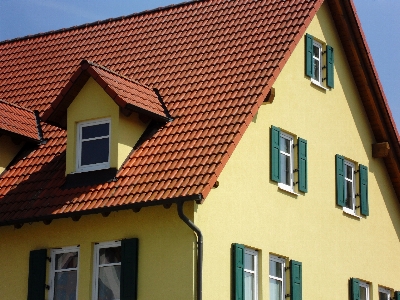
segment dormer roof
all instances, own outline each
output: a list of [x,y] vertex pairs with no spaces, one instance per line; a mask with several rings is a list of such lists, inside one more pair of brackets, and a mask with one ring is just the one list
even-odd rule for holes
[[0,133],[3,133],[12,137],[18,137],[19,139],[37,142],[41,141],[40,132],[40,123],[38,117],[34,111],[27,109],[15,104],[10,103],[0,99]]
[[94,79],[116,103],[120,108],[129,111],[133,111],[159,121],[168,121],[170,118],[169,114],[158,91],[129,78],[121,75],[105,67],[86,60],[83,60],[78,68],[71,77],[69,81],[44,115],[43,119],[59,125],[65,129],[66,123],[66,112],[68,107],[85,84],[90,77]]

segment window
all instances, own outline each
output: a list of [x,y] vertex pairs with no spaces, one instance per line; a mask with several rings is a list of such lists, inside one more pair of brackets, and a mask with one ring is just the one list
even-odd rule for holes
[[379,293],[379,300],[390,300],[390,296],[391,294],[390,290],[382,287],[379,287],[378,291]]
[[78,123],[77,144],[77,163],[76,172],[82,172],[103,169],[109,168],[110,166],[110,118],[100,120]]
[[[337,205],[343,207],[343,211],[350,214],[357,215],[357,210],[359,207],[361,215],[367,216],[369,215],[368,194],[368,168],[360,163],[356,171],[356,164],[340,155],[336,155],[336,195]],[[358,179],[358,193],[356,182]],[[359,199],[359,203],[357,205],[357,199]]]
[[232,262],[233,270],[234,300],[258,300],[258,251],[248,248],[241,244],[232,244]]
[[352,278],[350,279],[351,291],[351,300],[368,300],[370,299],[369,294],[369,283],[360,280],[356,278]]
[[120,299],[120,288],[121,266],[121,241],[116,241],[114,242],[95,244],[94,263],[95,268],[94,271],[94,285],[93,289],[94,299],[99,300]]
[[49,299],[53,300],[62,299],[66,299],[73,300],[77,299],[77,284],[78,276],[79,254],[79,247],[67,247],[69,248],[53,249],[51,251],[51,257],[50,278],[49,287],[50,285],[49,295]]
[[93,300],[100,300],[137,299],[137,286],[138,264],[138,238],[133,238],[131,239],[124,239],[120,241],[115,241],[96,244],[94,248],[94,263],[93,286]]
[[[288,297],[292,300],[302,300],[302,263],[294,260],[290,260],[289,268],[285,268],[286,261],[285,259],[274,255],[270,255],[269,262],[269,272],[270,300],[283,300]],[[290,273],[290,294],[286,294],[286,270],[288,269]]]
[[[305,193],[308,191],[307,172],[307,141],[301,138],[297,138],[297,144],[293,144],[295,140],[294,136],[281,130],[280,128],[271,125],[271,180],[278,182],[278,187],[284,190],[291,192],[295,192],[295,185],[299,184],[297,190]],[[297,183],[295,180],[295,173],[298,172]],[[295,168],[296,162],[297,158],[297,168]],[[297,146],[297,151],[295,150]]]
[[[306,34],[306,52],[305,50],[306,56],[305,60],[306,62],[306,75],[311,78],[311,82],[312,82],[319,86],[333,88],[334,86],[334,55],[333,48],[330,46],[317,41],[310,34]],[[326,77],[324,77],[324,69],[325,71]],[[323,56],[325,56],[325,60],[324,62]],[[322,64],[325,62],[325,65]]]
[[270,300],[281,300],[285,299],[285,260],[282,258],[276,256],[270,255],[269,266],[269,274],[270,296]]
[[322,59],[322,45],[316,41],[314,39],[313,44],[313,60],[312,58],[313,64],[313,69],[312,80],[314,80],[317,84],[322,85],[322,67],[321,63]]

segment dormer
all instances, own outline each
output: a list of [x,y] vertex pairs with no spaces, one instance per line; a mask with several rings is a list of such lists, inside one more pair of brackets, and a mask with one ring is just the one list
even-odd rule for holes
[[0,99],[0,175],[16,156],[26,143],[31,143],[38,144],[43,140],[38,113],[36,112],[8,102]]
[[70,178],[74,178],[74,186],[78,184],[77,180],[86,182],[87,172],[97,172],[89,174],[103,181],[115,176],[116,172],[122,165],[146,130],[151,122],[165,123],[170,119],[169,115],[157,90],[148,87],[126,77],[120,75],[102,66],[84,60],[79,67],[52,106],[52,110],[46,113],[44,117],[48,122],[57,124],[67,130],[66,167],[67,184]]

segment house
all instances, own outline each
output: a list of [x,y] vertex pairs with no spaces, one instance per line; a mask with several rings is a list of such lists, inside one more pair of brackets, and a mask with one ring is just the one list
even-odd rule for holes
[[188,2],[96,23],[0,42],[0,299],[143,299],[293,299],[400,299],[400,139],[351,0],[248,1],[205,0]]

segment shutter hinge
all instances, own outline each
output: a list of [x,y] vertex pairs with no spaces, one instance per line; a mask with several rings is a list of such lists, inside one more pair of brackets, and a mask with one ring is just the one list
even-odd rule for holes
[[293,172],[294,173],[299,171],[299,169],[294,169]]
[[324,82],[326,79],[327,78],[322,78],[322,82]]
[[51,257],[46,257],[46,258],[50,263],[51,261]]
[[293,144],[293,148],[294,148],[299,144]]
[[327,51],[326,50],[324,51],[321,52],[322,55],[326,54]]
[[285,271],[290,270],[290,267],[285,267]]
[[293,186],[294,186],[300,182],[293,182]]
[[355,172],[354,170],[354,174],[358,174],[356,173],[360,172],[360,170],[356,170]]
[[360,206],[355,206],[355,209],[362,207]]
[[50,286],[46,284],[45,285],[45,289],[50,290]]
[[288,298],[292,295],[289,294],[285,294],[285,298]]
[[360,194],[358,192],[356,195],[355,193],[355,198],[360,196]]
[[326,69],[326,65],[325,65],[321,67],[323,68],[321,69]]

